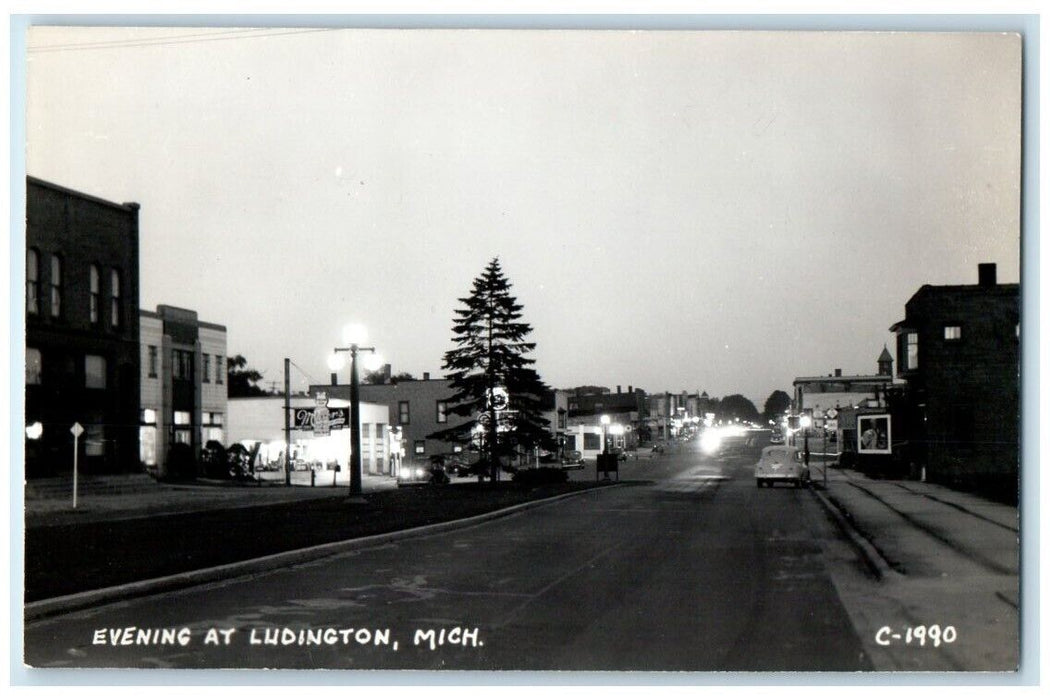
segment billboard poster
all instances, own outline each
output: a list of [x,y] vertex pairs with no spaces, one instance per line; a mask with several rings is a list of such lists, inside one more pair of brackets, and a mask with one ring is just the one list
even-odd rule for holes
[[878,414],[876,415],[862,415],[857,417],[858,454],[891,454],[891,416],[887,414]]

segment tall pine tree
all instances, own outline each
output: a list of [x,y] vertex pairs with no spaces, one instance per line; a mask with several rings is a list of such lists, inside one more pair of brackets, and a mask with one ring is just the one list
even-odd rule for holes
[[520,320],[522,307],[510,293],[510,284],[503,274],[497,257],[490,262],[482,274],[474,280],[470,297],[458,299],[466,306],[455,311],[452,328],[454,348],[445,353],[442,366],[455,393],[448,399],[450,413],[461,416],[476,416],[477,420],[464,423],[432,434],[431,438],[463,443],[470,443],[476,425],[481,424],[484,436],[482,453],[493,481],[498,479],[500,456],[512,454],[518,445],[528,448],[535,446],[549,436],[547,420],[543,416],[544,400],[550,392],[532,367],[534,360],[526,356],[536,345],[523,339],[533,330],[530,325]]

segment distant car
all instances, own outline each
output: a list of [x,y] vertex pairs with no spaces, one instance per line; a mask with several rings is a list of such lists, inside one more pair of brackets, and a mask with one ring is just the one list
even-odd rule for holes
[[788,446],[772,445],[763,448],[761,456],[755,468],[756,483],[758,487],[773,486],[779,482],[788,482],[799,488],[809,481],[809,470],[803,459],[802,452],[794,447]]
[[577,450],[568,450],[563,455],[561,461],[562,468],[571,469],[580,469],[584,467],[584,463],[582,453]]
[[450,480],[444,466],[430,462],[425,464],[412,462],[414,463],[403,463],[397,477],[397,487],[423,485],[441,485],[448,484]]
[[784,442],[784,438],[782,434],[778,432],[775,432],[771,434],[769,441],[771,445],[782,445]]

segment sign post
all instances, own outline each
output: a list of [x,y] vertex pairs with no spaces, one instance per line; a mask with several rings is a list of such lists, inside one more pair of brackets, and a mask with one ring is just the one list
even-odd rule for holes
[[77,505],[78,479],[78,443],[80,435],[84,432],[83,427],[76,421],[71,429],[74,439],[73,470],[73,509],[76,509]]

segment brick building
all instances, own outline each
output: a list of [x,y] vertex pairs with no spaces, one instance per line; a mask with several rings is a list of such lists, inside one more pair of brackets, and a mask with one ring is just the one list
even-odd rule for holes
[[139,408],[139,204],[116,204],[29,176],[26,193],[26,374],[26,477],[31,478],[72,470],[73,424],[78,422],[85,429],[78,442],[78,468],[86,473],[115,473],[139,470],[138,428]]
[[995,264],[980,264],[977,285],[922,286],[906,304],[905,318],[889,329],[897,334],[898,376],[908,382],[904,399],[914,416],[906,427],[916,448],[913,458],[925,466],[928,480],[983,492],[1004,499],[1017,498],[1019,446],[1020,338],[1019,284],[997,284]]

